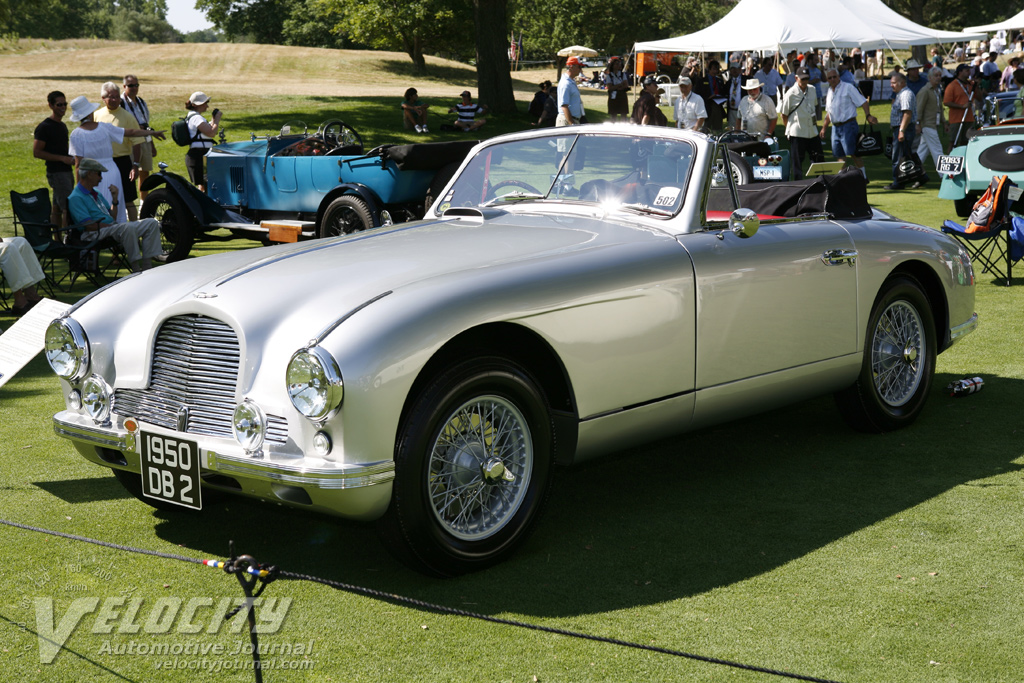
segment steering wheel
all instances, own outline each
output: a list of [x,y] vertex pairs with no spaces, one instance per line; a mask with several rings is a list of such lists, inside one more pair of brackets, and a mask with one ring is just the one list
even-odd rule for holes
[[523,189],[532,194],[543,194],[538,190],[529,184],[522,181],[514,179],[509,179],[499,182],[494,185],[488,190],[485,201],[490,200],[498,196],[498,190],[508,187],[514,187]]
[[315,135],[321,138],[324,142],[332,147],[343,147],[356,146],[363,147],[363,142],[360,135],[350,126],[338,119],[332,119],[324,122],[320,125]]

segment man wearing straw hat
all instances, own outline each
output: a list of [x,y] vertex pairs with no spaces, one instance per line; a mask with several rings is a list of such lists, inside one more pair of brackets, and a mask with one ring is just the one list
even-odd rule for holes
[[772,101],[763,91],[763,85],[758,78],[752,77],[741,88],[747,92],[747,96],[741,100],[739,113],[741,129],[761,140],[766,136],[773,135],[777,123],[778,115],[776,107]]

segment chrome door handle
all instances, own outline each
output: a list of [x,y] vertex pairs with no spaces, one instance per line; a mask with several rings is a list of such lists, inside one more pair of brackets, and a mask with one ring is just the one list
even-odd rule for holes
[[852,249],[834,249],[824,252],[821,256],[822,262],[826,265],[832,266],[841,265],[845,263],[852,267],[854,266],[858,255],[857,251]]

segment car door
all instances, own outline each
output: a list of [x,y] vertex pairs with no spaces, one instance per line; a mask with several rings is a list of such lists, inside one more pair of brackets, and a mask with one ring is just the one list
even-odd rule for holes
[[679,236],[679,240],[690,254],[694,266],[697,298],[696,323],[696,386],[698,390],[851,354],[857,349],[857,271],[854,245],[848,233],[839,224],[825,219],[765,224],[752,237],[742,238],[727,230],[712,230]]

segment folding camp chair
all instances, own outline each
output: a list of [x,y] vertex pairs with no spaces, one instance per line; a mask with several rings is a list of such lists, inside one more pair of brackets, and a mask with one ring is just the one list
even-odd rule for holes
[[[992,273],[999,281],[1004,281],[1006,286],[1012,286],[1012,267],[1014,262],[1020,258],[1019,252],[1013,259],[1013,253],[1024,247],[1022,242],[1011,240],[1012,224],[1009,220],[1002,220],[988,231],[968,233],[963,225],[947,220],[942,226],[941,231],[952,236],[966,248],[976,268],[980,263],[982,272]],[[1024,226],[1017,229],[1024,234]],[[1014,217],[1013,222],[1022,220]]]
[[941,230],[958,240],[968,251],[973,261],[982,265],[982,272],[990,272],[1000,280],[1005,280],[1006,286],[1012,286],[1012,267],[1014,262],[1020,258],[1019,249],[1021,245],[1012,238],[1013,220],[1011,213],[1022,191],[1005,175],[1000,177],[994,176],[987,191],[976,204],[966,227],[952,221],[945,221]]
[[[14,214],[15,234],[21,229],[35,252],[46,277],[41,285],[52,298],[56,289],[63,289],[61,284],[68,280],[66,291],[70,291],[79,277],[84,276],[96,287],[105,284],[102,276],[93,265],[98,262],[98,245],[82,246],[67,244],[59,238],[80,226],[73,225],[63,229],[50,222],[50,202],[48,189],[41,188],[25,194],[10,191],[11,203]],[[66,261],[68,271],[58,280],[56,276],[56,265],[57,261]]]

